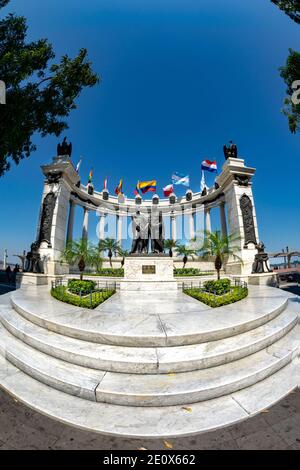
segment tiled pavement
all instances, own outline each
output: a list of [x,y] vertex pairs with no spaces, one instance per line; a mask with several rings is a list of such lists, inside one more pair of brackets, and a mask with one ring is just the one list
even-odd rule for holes
[[[156,440],[146,439],[130,439],[110,437],[78,430],[60,423],[36,413],[13,399],[0,389],[0,450],[11,449],[69,449],[118,450],[134,450],[142,447],[151,450],[165,450],[163,439]],[[221,430],[186,438],[168,439],[175,450],[242,449],[300,449],[300,390],[292,393],[284,400],[257,416],[239,424]]]

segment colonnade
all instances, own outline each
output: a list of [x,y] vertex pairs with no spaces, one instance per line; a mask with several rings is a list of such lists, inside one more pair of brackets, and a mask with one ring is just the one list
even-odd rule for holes
[[[188,229],[188,238],[193,240],[196,235],[196,215],[200,212],[193,208],[186,211],[186,213],[179,211],[172,210],[166,214],[170,219],[170,238],[175,241],[178,241],[177,224],[177,218],[181,216],[185,215],[187,219]],[[85,205],[78,204],[72,198],[70,201],[69,215],[67,229],[67,242],[73,240],[75,213],[75,209],[77,205],[83,208],[82,237],[83,239],[88,240],[89,227],[89,212],[95,210]],[[212,207],[204,207],[204,229],[208,232],[212,232],[211,213],[212,208],[217,208],[220,212],[220,226],[222,235],[227,235],[227,225],[225,207],[225,203],[223,200],[222,202]],[[130,217],[132,225],[132,236],[135,237],[136,233],[136,229],[134,225],[134,220],[131,213],[120,210],[120,212],[114,215],[116,218],[116,240],[121,243],[123,238],[124,221],[127,229],[127,218]],[[99,218],[98,231],[98,235],[99,239],[105,239],[105,228],[108,214],[111,212],[104,209],[101,213],[98,208],[97,213]]]

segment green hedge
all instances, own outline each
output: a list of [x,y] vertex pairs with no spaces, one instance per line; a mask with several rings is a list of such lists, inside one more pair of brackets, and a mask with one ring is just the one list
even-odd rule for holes
[[124,277],[124,269],[122,268],[102,268],[98,270],[97,273],[86,273],[86,275],[91,276],[98,276],[117,277]]
[[65,286],[59,286],[52,289],[51,294],[54,298],[60,301],[80,307],[92,309],[96,307],[113,295],[115,292],[115,290],[96,291],[91,294],[81,298],[77,295],[70,294]]
[[245,287],[233,287],[231,291],[222,295],[215,295],[211,293],[205,292],[196,288],[188,289],[184,290],[185,293],[198,300],[212,307],[218,307],[234,303],[247,297],[248,293],[248,289]]
[[226,279],[214,280],[210,280],[205,282],[204,285],[204,290],[208,292],[213,293],[217,295],[222,295],[226,293],[230,292],[231,284],[231,283],[230,279]]
[[195,268],[174,268],[174,276],[203,276],[213,274],[212,272],[204,272],[199,269]]
[[68,282],[68,290],[74,294],[80,294],[85,295],[95,290],[96,286],[96,282],[91,280],[84,280],[70,279]]

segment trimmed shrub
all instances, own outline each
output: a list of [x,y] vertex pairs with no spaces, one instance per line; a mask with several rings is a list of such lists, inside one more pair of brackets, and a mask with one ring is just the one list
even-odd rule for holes
[[213,293],[217,295],[222,295],[229,292],[231,287],[231,283],[230,279],[221,279],[219,280],[210,280],[205,282],[204,285],[204,290],[208,292]]
[[85,295],[95,290],[96,286],[96,282],[91,280],[84,280],[70,279],[68,282],[68,290],[74,294],[80,294]]
[[87,275],[92,276],[98,276],[117,277],[124,277],[124,269],[122,268],[102,268],[98,270],[97,273],[87,273]]
[[174,268],[174,276],[203,276],[212,274],[212,272],[204,272],[199,269],[195,268]]
[[114,294],[116,290],[111,290],[95,291],[85,297],[81,297],[77,295],[70,294],[65,286],[59,286],[52,289],[50,294],[56,299],[63,302],[84,308],[88,308],[91,309],[95,308]]
[[248,293],[248,287],[234,287],[231,291],[222,295],[215,295],[211,293],[203,291],[195,288],[183,290],[186,294],[212,307],[218,307],[234,303],[247,297]]

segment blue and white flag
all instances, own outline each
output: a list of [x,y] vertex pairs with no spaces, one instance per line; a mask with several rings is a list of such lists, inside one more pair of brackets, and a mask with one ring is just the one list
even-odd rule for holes
[[76,172],[78,173],[82,162],[82,158],[81,157],[76,166]]
[[175,185],[182,185],[188,187],[190,186],[190,180],[189,175],[184,175],[177,172],[175,172],[172,176],[172,183]]

